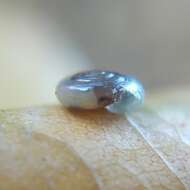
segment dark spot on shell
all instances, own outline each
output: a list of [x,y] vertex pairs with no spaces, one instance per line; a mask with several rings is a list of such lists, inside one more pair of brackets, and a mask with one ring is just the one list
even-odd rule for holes
[[100,97],[98,100],[98,105],[101,107],[106,107],[104,106],[108,105],[113,102],[113,99],[108,97]]

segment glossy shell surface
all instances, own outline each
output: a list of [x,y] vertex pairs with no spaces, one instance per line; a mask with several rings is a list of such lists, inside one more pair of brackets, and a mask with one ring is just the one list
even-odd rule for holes
[[73,107],[85,109],[95,109],[104,107],[111,112],[118,113],[122,113],[132,111],[136,109],[143,103],[144,99],[144,91],[143,87],[139,81],[132,77],[114,72],[108,71],[101,71],[93,70],[79,73],[67,78],[63,79],[58,85],[56,89],[56,95],[60,102],[66,107]]

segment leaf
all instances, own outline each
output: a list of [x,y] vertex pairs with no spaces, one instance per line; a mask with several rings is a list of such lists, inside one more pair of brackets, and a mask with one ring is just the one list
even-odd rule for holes
[[[112,190],[133,189],[190,189],[189,179],[190,175],[189,163],[189,144],[180,137],[184,134],[180,132],[178,124],[174,125],[166,115],[163,107],[155,107],[151,102],[146,110],[145,108],[137,113],[128,116],[130,123],[125,116],[118,116],[107,112],[103,110],[93,111],[66,110],[59,106],[48,106],[16,110],[0,111],[0,189],[7,190],[12,190],[33,189],[37,190],[50,189],[79,189],[83,190],[92,189],[108,189]],[[174,110],[168,109],[170,113]]]

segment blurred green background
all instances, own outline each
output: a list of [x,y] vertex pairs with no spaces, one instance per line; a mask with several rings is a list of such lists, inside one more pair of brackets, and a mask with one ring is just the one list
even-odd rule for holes
[[57,102],[54,94],[54,90],[57,83],[64,76],[83,70],[93,68],[113,70],[134,75],[143,82],[145,86],[149,91],[159,89],[177,88],[180,86],[188,86],[190,81],[190,24],[189,20],[190,16],[190,1],[184,0],[121,0],[114,1],[110,0],[61,0],[47,1],[43,0],[23,1],[18,1],[0,0],[0,87],[1,91],[0,100],[0,108],[7,108],[22,107],[34,105],[51,104]]

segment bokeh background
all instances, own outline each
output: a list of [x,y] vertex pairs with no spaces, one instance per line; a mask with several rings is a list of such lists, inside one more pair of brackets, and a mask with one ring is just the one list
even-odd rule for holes
[[57,83],[62,77],[83,70],[93,68],[113,70],[134,75],[143,82],[148,91],[169,89],[181,86],[188,86],[190,81],[190,1],[186,0],[113,0],[32,0],[18,1],[0,0],[0,109],[8,108],[23,107],[34,105],[52,104],[56,102],[54,94],[54,90]]

